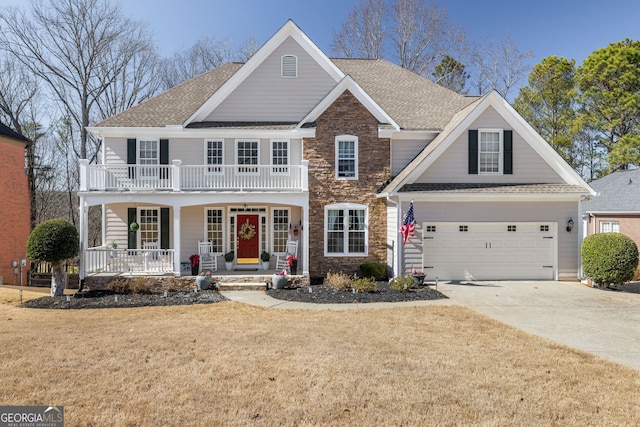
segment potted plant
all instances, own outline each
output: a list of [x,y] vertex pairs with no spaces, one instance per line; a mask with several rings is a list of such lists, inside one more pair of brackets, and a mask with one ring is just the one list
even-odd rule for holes
[[270,254],[268,252],[264,251],[263,251],[260,256],[262,263],[263,268],[264,270],[268,270],[269,268]]
[[205,272],[198,273],[200,274],[196,276],[196,286],[198,290],[206,290],[210,288],[211,284],[211,272],[207,270],[206,274]]
[[288,255],[286,259],[287,265],[293,275],[297,274],[297,269],[298,261],[296,256],[291,254],[289,255]]
[[189,258],[189,259],[191,263],[191,269],[192,275],[197,275],[199,270],[200,256],[197,254],[192,254]]
[[412,274],[414,281],[417,285],[422,285],[426,276],[427,275],[423,272],[425,271],[417,270],[412,270]]
[[225,266],[226,270],[232,270],[233,268],[233,263],[235,256],[235,255],[234,251],[230,251],[224,254],[225,261]]
[[275,289],[282,289],[286,286],[287,282],[287,275],[286,270],[282,270],[272,275],[272,287]]

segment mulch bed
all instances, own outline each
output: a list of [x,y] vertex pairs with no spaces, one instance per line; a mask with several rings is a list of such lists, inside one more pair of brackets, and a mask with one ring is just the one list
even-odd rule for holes
[[356,293],[341,291],[337,291],[326,285],[312,285],[308,287],[277,289],[270,289],[266,292],[271,297],[282,300],[300,302],[304,302],[320,304],[335,303],[339,304],[346,303],[400,302],[423,300],[434,300],[447,298],[446,296],[428,285],[422,285],[410,290],[403,292],[389,289],[389,282],[378,282],[379,291],[370,293]]
[[228,301],[229,300],[214,290],[202,290],[197,293],[184,291],[182,292],[168,292],[166,298],[161,294],[117,294],[111,291],[103,291],[95,290],[93,291],[85,291],[72,295],[68,302],[66,296],[54,297],[48,296],[27,301],[24,303],[24,307],[35,308],[59,309],[112,308],[121,308],[151,306],[160,306],[206,304]]

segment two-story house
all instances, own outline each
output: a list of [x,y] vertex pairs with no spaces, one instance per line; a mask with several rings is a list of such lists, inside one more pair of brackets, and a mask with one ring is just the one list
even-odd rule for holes
[[[318,279],[330,271],[357,272],[360,264],[370,261],[384,262],[395,275],[409,268],[426,270],[427,276],[452,279],[578,278],[578,233],[566,227],[579,216],[578,201],[593,191],[496,92],[477,98],[458,94],[384,60],[330,59],[291,21],[286,22],[246,63],[227,63],[99,123],[88,129],[103,139],[102,164],[90,165],[82,160],[80,193],[82,276],[96,272],[114,273],[132,271],[181,273],[181,267],[198,249],[199,241],[210,241],[221,266],[225,252],[234,251],[233,269],[257,268],[262,250],[275,255],[286,253],[287,242],[298,242],[299,268],[303,275]],[[87,208],[95,204],[103,207],[103,248],[86,248]],[[404,244],[399,232],[404,214],[413,200],[416,233]]]
[[28,139],[0,122],[0,283],[17,285],[21,283],[26,284],[27,269],[19,265],[22,260],[26,260],[26,246],[30,231],[30,199],[28,179],[25,170],[25,149]]

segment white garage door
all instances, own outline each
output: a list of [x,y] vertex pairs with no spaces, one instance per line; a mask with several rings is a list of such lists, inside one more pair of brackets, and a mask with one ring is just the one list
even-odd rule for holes
[[521,280],[526,279],[551,280],[555,279],[555,223],[465,223],[439,222],[435,223],[425,222],[423,226],[423,264],[428,278],[437,277],[444,280]]

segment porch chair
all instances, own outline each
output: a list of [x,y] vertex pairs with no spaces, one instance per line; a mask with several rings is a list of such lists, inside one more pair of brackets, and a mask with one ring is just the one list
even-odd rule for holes
[[151,259],[156,260],[158,259],[158,255],[159,243],[158,241],[148,241],[143,243],[143,248],[145,253],[145,257],[151,257]]
[[200,256],[200,271],[212,271],[212,272],[217,270],[217,258],[213,251],[212,243],[208,241],[198,241],[198,252]]
[[276,262],[276,271],[280,271],[284,269],[289,270],[287,263],[287,258],[290,254],[297,257],[298,245],[298,241],[287,241],[286,247],[286,251],[284,255],[278,255]]

